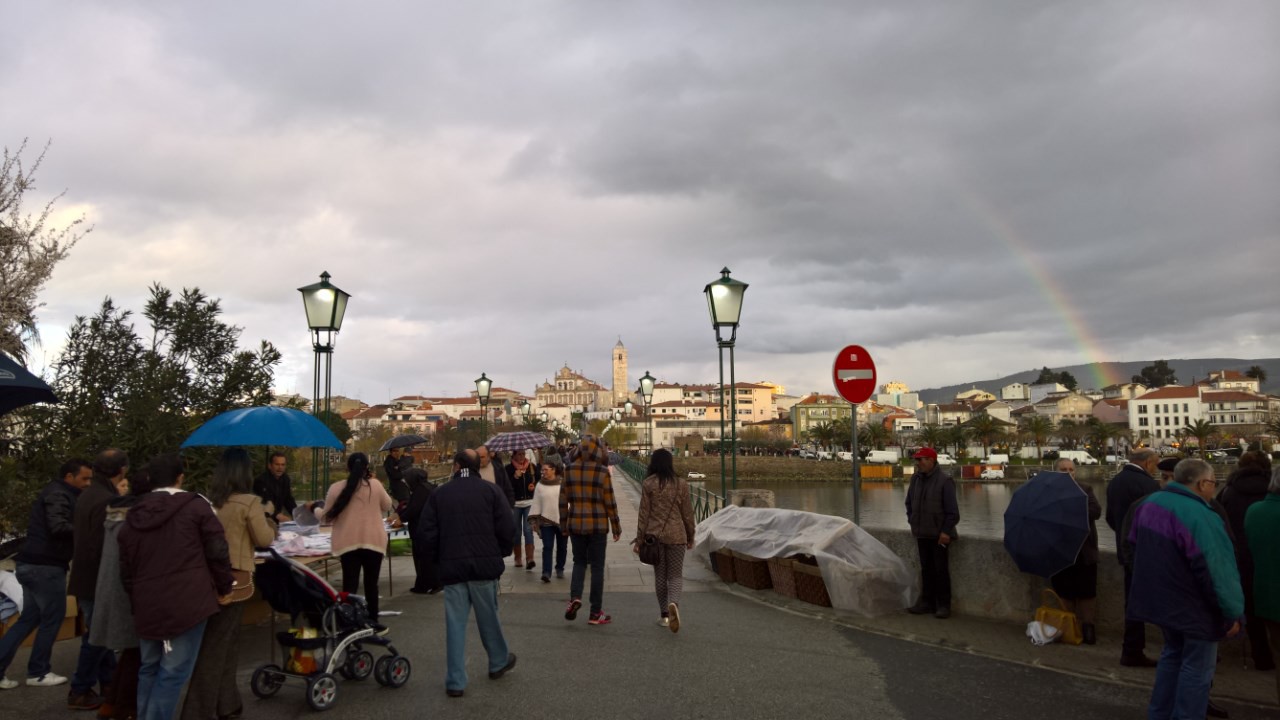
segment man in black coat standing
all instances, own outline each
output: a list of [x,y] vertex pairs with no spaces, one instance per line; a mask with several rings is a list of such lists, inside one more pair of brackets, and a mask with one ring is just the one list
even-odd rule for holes
[[414,550],[434,559],[444,591],[447,651],[446,693],[450,697],[461,697],[467,684],[465,665],[465,642],[468,617],[474,607],[478,631],[489,658],[489,677],[496,680],[515,667],[516,655],[509,652],[498,616],[498,581],[505,569],[504,557],[512,554],[515,528],[510,505],[504,493],[493,483],[482,479],[479,473],[479,457],[475,451],[465,450],[455,455],[452,478],[432,494],[425,505],[420,522],[422,532],[414,540]]
[[922,593],[917,603],[907,610],[913,614],[931,614],[940,619],[949,619],[951,611],[951,581],[949,571],[949,549],[957,534],[956,526],[960,518],[954,482],[951,476],[938,467],[936,450],[925,446],[912,455],[917,465],[906,494],[906,507],[909,525],[916,540],[921,565]]
[[74,512],[78,496],[90,483],[92,475],[88,462],[71,459],[60,468],[60,479],[51,482],[43,488],[32,505],[26,540],[16,558],[16,576],[23,592],[22,614],[0,639],[0,689],[13,689],[19,683],[4,676],[20,645],[33,632],[37,633],[28,659],[26,685],[46,687],[64,684],[68,679],[52,672],[51,651],[65,614],[67,571],[73,554]]
[[271,503],[274,521],[287,522],[294,520],[292,514],[297,504],[292,493],[290,476],[286,473],[287,457],[283,452],[273,452],[268,459],[267,468],[253,483],[253,492],[265,502]]
[[[1106,491],[1106,522],[1116,533],[1116,548],[1125,548],[1122,530],[1125,518],[1133,504],[1161,488],[1154,476],[1158,468],[1159,458],[1156,452],[1146,447],[1133,451],[1129,456],[1128,463],[1109,481]],[[1157,663],[1145,655],[1145,627],[1142,622],[1126,620],[1122,644],[1121,665],[1133,667],[1155,667]],[[1128,606],[1132,581],[1132,565],[1125,564],[1122,553],[1117,552],[1117,558],[1124,567],[1124,593],[1126,614]]]

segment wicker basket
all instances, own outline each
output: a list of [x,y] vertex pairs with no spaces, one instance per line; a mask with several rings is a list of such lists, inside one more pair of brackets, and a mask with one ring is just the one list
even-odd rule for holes
[[733,554],[735,580],[738,584],[751,589],[758,590],[770,589],[772,585],[770,577],[768,561],[736,552]]
[[796,585],[792,560],[788,558],[772,558],[767,561],[770,579],[775,592],[786,597],[797,598]]
[[735,582],[735,565],[732,551],[725,549],[721,549],[711,553],[711,562],[713,570],[717,573],[724,582],[731,583]]
[[794,577],[798,599],[818,606],[831,607],[832,605],[820,568],[815,564],[798,560],[793,563]]

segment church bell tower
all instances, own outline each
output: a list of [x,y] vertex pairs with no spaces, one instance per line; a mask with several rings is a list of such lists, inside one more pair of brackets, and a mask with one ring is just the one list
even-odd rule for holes
[[627,359],[627,351],[619,336],[618,341],[613,350],[612,365],[613,374],[612,379],[612,392],[613,404],[617,406],[623,404],[631,394],[628,384]]

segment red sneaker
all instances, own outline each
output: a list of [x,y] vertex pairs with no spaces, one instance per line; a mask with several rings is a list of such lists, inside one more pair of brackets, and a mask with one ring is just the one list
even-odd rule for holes
[[601,610],[601,612],[592,613],[589,618],[588,624],[593,625],[603,625],[611,623],[611,616],[604,614]]
[[582,603],[580,599],[576,598],[570,600],[567,606],[564,618],[571,621],[575,620]]

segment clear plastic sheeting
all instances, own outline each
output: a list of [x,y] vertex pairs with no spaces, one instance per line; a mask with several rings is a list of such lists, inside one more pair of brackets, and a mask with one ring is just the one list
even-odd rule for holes
[[763,559],[805,554],[815,557],[834,608],[869,616],[899,612],[913,603],[917,594],[917,578],[896,554],[865,531],[847,519],[802,511],[728,506],[697,525],[694,553],[708,563],[711,552],[724,549]]

